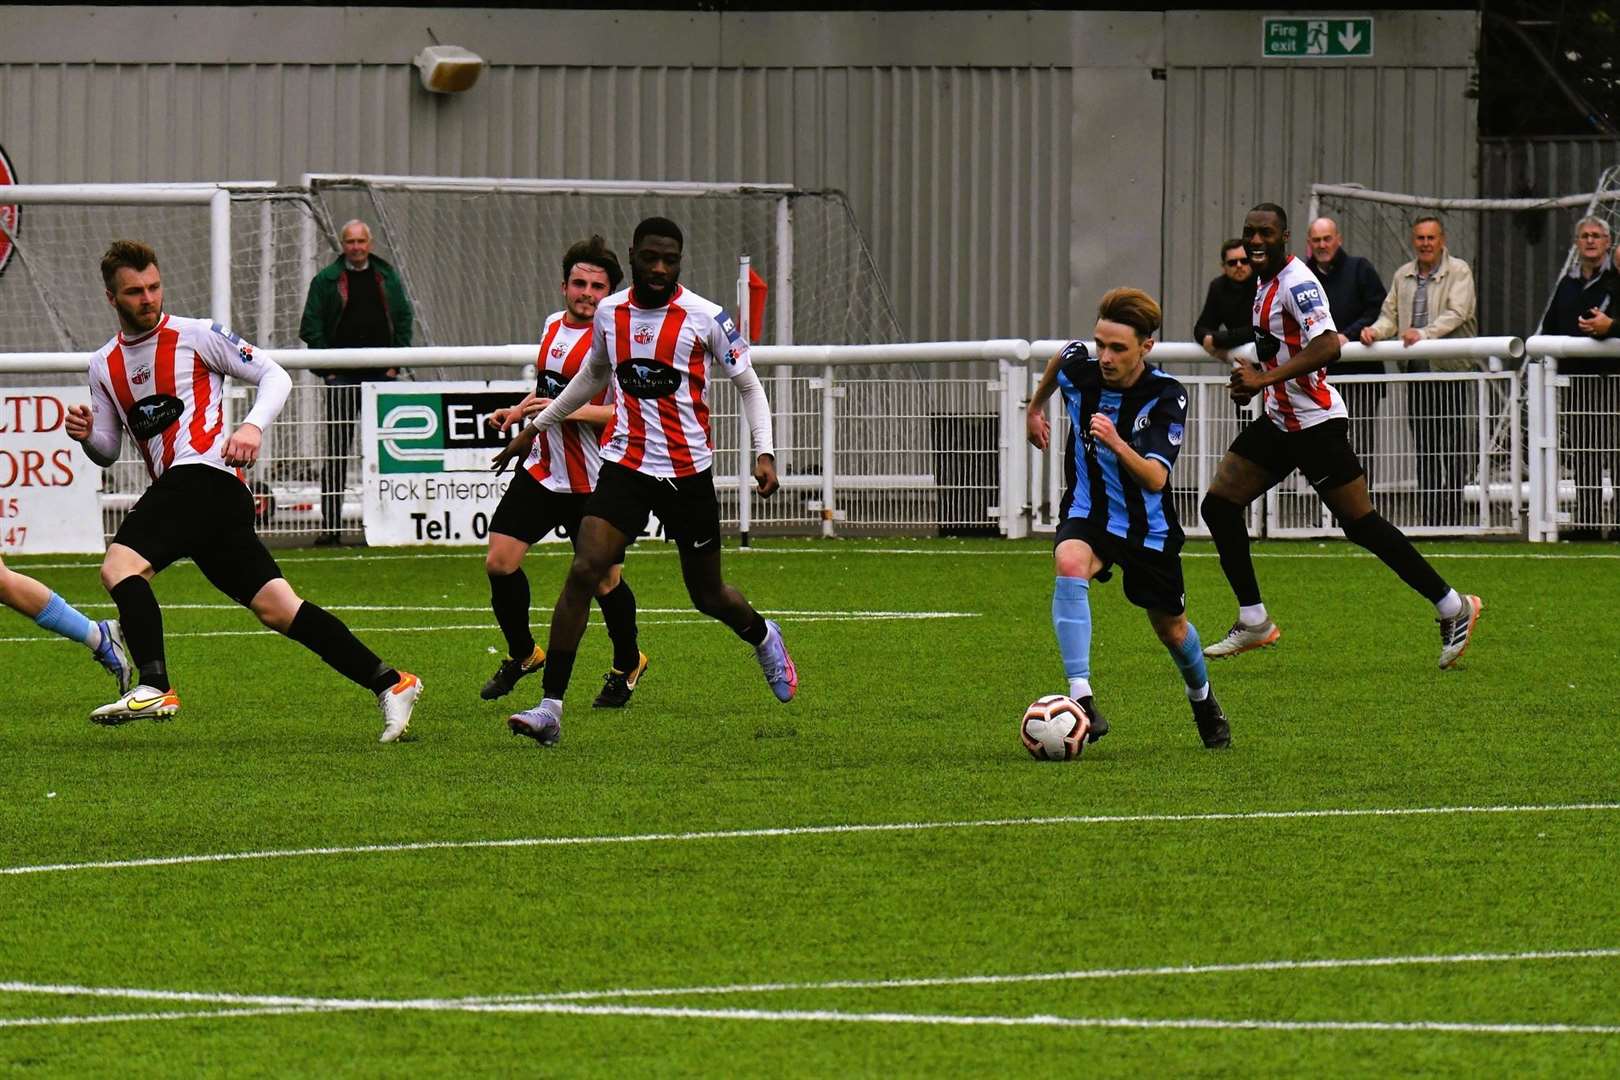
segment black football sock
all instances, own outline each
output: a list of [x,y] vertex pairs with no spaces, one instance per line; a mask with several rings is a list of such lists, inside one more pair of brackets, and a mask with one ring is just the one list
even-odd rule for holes
[[385,664],[349,630],[341,620],[312,602],[303,601],[285,635],[309,649],[340,674],[375,694],[379,694],[396,684],[400,677],[397,671]]
[[167,674],[161,612],[149,582],[138,573],[125,578],[108,592],[118,609],[120,621],[131,656],[139,671],[139,684],[166,691],[172,688]]
[[1200,506],[1201,515],[1209,529],[1218,552],[1220,564],[1240,606],[1253,606],[1263,603],[1250,552],[1250,540],[1244,518],[1245,508],[1217,496],[1206,494]]
[[757,647],[763,644],[768,634],[768,626],[764,617],[749,609],[753,620],[736,632],[740,638],[752,646]]
[[520,568],[509,574],[499,575],[493,573],[489,575],[492,608],[507,645],[509,657],[521,661],[525,660],[533,653],[536,644],[529,625],[530,587],[524,571]]
[[620,584],[607,594],[597,596],[597,602],[602,612],[606,629],[613,646],[613,667],[620,672],[629,673],[634,672],[640,662],[639,655],[635,597],[627,582],[621,579]]
[[575,651],[554,650],[548,654],[546,665],[543,671],[543,693],[546,698],[563,699],[569,682],[576,657]]
[[1449,586],[1415,548],[1406,536],[1374,510],[1363,517],[1342,526],[1346,536],[1375,555],[1409,586],[1436,605],[1451,591]]

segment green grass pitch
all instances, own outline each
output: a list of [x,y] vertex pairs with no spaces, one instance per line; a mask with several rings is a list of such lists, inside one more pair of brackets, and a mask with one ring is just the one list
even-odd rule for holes
[[[727,577],[780,622],[801,674],[799,700],[777,704],[745,644],[688,610],[672,548],[644,543],[627,561],[652,667],[627,711],[591,710],[609,649],[594,611],[555,750],[509,736],[504,715],[539,698],[537,677],[493,704],[477,695],[499,658],[480,551],[284,552],[288,579],[426,685],[408,743],[380,747],[374,700],[213,592],[188,563],[157,578],[181,712],[174,722],[99,729],[85,719],[113,688],[81,649],[0,614],[0,1075],[1361,1075],[1615,1075],[1620,1069],[1620,637],[1613,628],[1620,550],[1606,545],[1425,544],[1444,576],[1487,604],[1476,639],[1456,671],[1439,672],[1433,611],[1375,561],[1343,543],[1259,544],[1260,581],[1283,636],[1277,647],[1210,666],[1235,739],[1229,752],[1203,751],[1171,662],[1116,581],[1093,587],[1095,688],[1114,730],[1075,763],[1032,762],[1015,734],[1024,704],[1065,687],[1050,624],[1051,562],[1045,542],[782,540],[726,554]],[[1208,642],[1225,631],[1235,607],[1207,543],[1187,550],[1188,612]],[[110,615],[92,559],[14,560],[97,617]],[[540,640],[566,561],[555,545],[528,559]]]

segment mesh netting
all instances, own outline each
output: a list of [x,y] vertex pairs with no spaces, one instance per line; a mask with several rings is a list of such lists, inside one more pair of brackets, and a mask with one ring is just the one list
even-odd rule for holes
[[1371,260],[1388,287],[1397,268],[1413,258],[1410,239],[1411,223],[1419,217],[1434,215],[1444,224],[1448,252],[1468,262],[1475,276],[1480,336],[1536,334],[1550,298],[1571,257],[1575,223],[1590,210],[1609,221],[1613,230],[1620,235],[1620,167],[1607,170],[1600,180],[1596,198],[1584,195],[1542,200],[1512,199],[1454,199],[1419,197],[1416,204],[1405,201],[1411,197],[1369,190],[1354,192],[1341,188],[1320,194],[1320,214],[1337,219],[1348,251]]
[[[372,224],[377,251],[398,263],[417,316],[417,344],[485,344],[533,341],[546,314],[560,306],[561,255],[573,242],[599,232],[622,260],[637,221],[660,214],[678,222],[686,237],[681,279],[688,288],[729,308],[734,307],[739,255],[748,254],[756,271],[770,283],[773,311],[785,290],[776,281],[778,192],[751,192],[673,196],[645,194],[439,190],[349,183],[316,188],[325,211],[333,224],[359,217]],[[835,193],[792,194],[792,342],[822,344],[898,341],[899,327],[874,264],[843,197]],[[775,316],[770,314],[751,336],[758,343],[776,343]]]

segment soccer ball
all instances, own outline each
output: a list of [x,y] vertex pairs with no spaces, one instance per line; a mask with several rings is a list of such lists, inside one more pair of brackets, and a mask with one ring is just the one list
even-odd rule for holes
[[1060,761],[1078,758],[1084,748],[1091,723],[1081,706],[1071,698],[1061,695],[1047,695],[1038,699],[1026,709],[1020,724],[1020,739],[1034,759]]

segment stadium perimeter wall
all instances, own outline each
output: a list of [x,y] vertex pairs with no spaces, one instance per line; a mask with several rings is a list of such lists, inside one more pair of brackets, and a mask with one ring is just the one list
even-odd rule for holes
[[[1255,200],[1278,200],[1303,216],[1311,180],[1348,181],[1385,189],[1474,195],[1479,157],[1473,102],[1466,98],[1478,23],[1473,12],[1377,12],[1373,58],[1314,62],[1260,59],[1261,12],[645,13],[454,8],[0,7],[0,140],[25,183],[262,179],[294,183],[307,171],[786,182],[847,191],[911,341],[1070,334],[1087,328],[1096,295],[1121,281],[1155,288],[1165,303],[1168,337],[1185,338],[1216,264],[1214,249]],[[410,59],[429,42],[426,29],[482,54],[490,66],[472,92],[444,98],[422,91]]]

